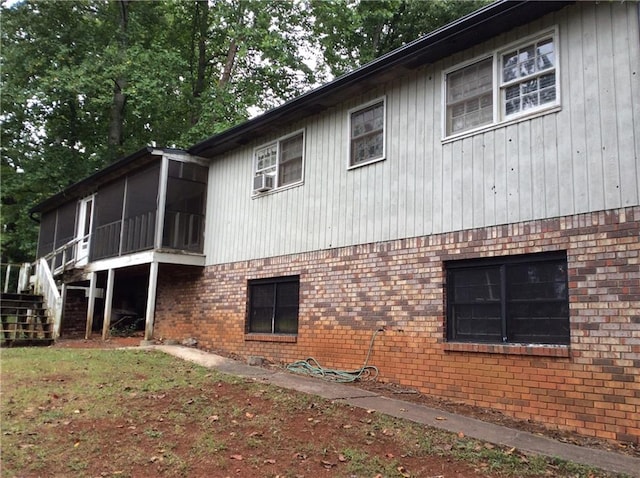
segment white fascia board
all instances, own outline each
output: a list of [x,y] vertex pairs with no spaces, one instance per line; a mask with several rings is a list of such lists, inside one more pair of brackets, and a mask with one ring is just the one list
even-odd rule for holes
[[149,250],[118,257],[101,260],[88,264],[85,269],[86,272],[92,272],[105,271],[111,269],[117,269],[155,262],[161,263],[182,265],[199,266],[204,266],[206,261],[206,257],[200,254],[170,253],[166,252]]

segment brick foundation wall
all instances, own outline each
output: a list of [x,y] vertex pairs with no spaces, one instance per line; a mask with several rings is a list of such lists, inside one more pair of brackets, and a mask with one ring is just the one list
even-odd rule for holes
[[86,330],[87,310],[88,300],[85,296],[84,290],[70,289],[67,293],[62,316],[61,329],[61,337],[67,337],[84,336]]
[[[181,339],[194,336],[203,348],[217,349],[243,356],[260,355],[276,362],[288,363],[312,356],[329,368],[352,369],[362,366],[373,334],[377,331],[369,363],[379,368],[381,380],[399,383],[436,396],[500,410],[509,415],[600,438],[640,443],[640,207],[638,207],[328,250],[212,266],[196,273],[169,266],[160,269],[155,337]],[[451,343],[445,341],[445,276],[444,261],[551,251],[566,250],[568,264],[571,342],[569,347],[553,346],[484,345]],[[248,279],[300,274],[299,332],[296,338],[245,334]]]

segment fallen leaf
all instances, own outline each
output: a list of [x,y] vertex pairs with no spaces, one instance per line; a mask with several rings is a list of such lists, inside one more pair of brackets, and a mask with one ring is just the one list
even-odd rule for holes
[[352,425],[348,424],[346,424],[341,427],[344,429],[348,429],[352,428]]
[[464,438],[465,436],[466,435],[462,432],[459,432],[458,435],[459,438]]
[[213,416],[209,416],[208,419],[210,421],[215,422],[219,421],[219,416],[217,415],[211,415]]
[[234,455],[231,455],[230,459],[241,461],[243,460],[243,456],[238,454]]
[[394,458],[394,454],[390,453],[388,453],[384,456],[390,459]]
[[263,461],[264,464],[275,464],[276,462],[276,460],[274,459],[268,459]]
[[77,442],[74,444],[74,448],[75,448],[79,447],[80,443],[81,442]]
[[338,456],[338,461],[342,462],[346,462],[347,460],[347,459],[344,455],[340,454]]
[[437,416],[435,419],[439,421],[443,421],[448,419],[446,418],[441,416]]
[[401,466],[397,467],[398,472],[405,478],[409,478],[411,476],[409,472],[407,471],[405,467]]
[[505,452],[508,456],[509,455],[513,454],[516,450],[516,448],[514,447],[509,450]]
[[336,466],[336,463],[333,463],[325,460],[321,460],[321,464],[326,468],[329,469]]
[[493,444],[489,443],[485,443],[484,448],[485,446],[485,448],[490,450],[495,448],[495,446]]
[[369,409],[365,412],[369,414],[375,413],[375,410],[371,409]]
[[255,415],[253,413],[247,412],[245,414],[246,418],[250,419],[254,418]]

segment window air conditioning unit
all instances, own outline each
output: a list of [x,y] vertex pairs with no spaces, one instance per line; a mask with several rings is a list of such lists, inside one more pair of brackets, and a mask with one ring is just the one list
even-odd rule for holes
[[265,192],[273,189],[274,185],[274,176],[269,175],[265,174],[260,174],[255,176],[253,182],[253,188],[254,192]]

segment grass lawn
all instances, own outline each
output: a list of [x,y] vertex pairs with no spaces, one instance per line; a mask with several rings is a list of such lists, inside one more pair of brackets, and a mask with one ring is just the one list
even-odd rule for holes
[[34,348],[1,350],[2,477],[152,477],[161,476],[212,477],[423,477],[427,478],[534,477],[600,478],[618,476],[575,465],[523,454],[409,422],[245,379],[228,376],[155,351]]

